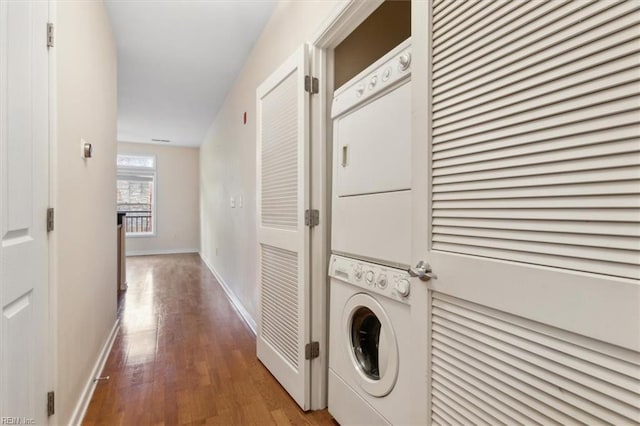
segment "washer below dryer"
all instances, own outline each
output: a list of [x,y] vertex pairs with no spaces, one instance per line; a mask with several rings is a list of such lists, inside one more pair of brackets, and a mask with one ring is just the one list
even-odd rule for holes
[[406,424],[424,424],[426,419],[418,418],[420,410],[415,408],[412,398],[421,379],[411,370],[412,342],[416,339],[411,334],[410,285],[406,271],[391,268],[334,255],[330,262],[331,289],[330,304],[330,338],[328,410],[343,425]]

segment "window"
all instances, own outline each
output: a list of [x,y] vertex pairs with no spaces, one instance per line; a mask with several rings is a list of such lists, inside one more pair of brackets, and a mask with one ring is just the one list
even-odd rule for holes
[[127,236],[148,236],[155,235],[156,225],[156,184],[156,160],[154,155],[126,155],[118,154],[117,159],[117,202],[118,212],[126,212],[124,223]]

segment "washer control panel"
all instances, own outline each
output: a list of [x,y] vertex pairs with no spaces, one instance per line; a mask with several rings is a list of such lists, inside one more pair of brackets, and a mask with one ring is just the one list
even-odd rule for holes
[[330,277],[340,280],[361,288],[365,289],[370,292],[382,295],[406,304],[410,304],[411,292],[411,283],[409,274],[404,270],[335,255],[332,255],[330,262],[329,273]]
[[375,97],[401,81],[410,77],[411,73],[411,42],[409,38],[334,92],[334,96],[331,115],[334,118],[366,100],[370,98]]

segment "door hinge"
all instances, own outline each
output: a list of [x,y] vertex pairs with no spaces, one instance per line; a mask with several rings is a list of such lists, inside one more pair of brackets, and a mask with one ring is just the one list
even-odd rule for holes
[[305,359],[308,360],[313,359],[319,357],[320,351],[319,342],[315,341],[317,342],[313,342],[306,344],[305,349]]
[[50,232],[54,230],[54,208],[48,208],[47,211],[47,216],[46,220],[47,224],[47,232]]
[[50,48],[54,46],[54,24],[52,23],[47,23],[47,47]]
[[309,211],[309,209],[305,211],[305,225],[311,228],[316,226],[319,225],[319,210],[314,209]]
[[305,91],[310,93],[311,94],[317,94],[319,91],[319,84],[318,79],[309,75],[305,75]]
[[51,391],[47,393],[47,416],[51,416],[55,414],[55,400],[54,391]]

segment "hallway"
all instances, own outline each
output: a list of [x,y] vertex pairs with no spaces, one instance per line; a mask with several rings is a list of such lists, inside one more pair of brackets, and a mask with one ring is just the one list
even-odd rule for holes
[[120,329],[102,375],[111,379],[98,384],[84,419],[84,425],[105,424],[139,425],[144,424],[335,424],[326,411],[304,414],[256,358],[255,338],[231,305],[224,292],[197,254],[175,255],[130,257],[127,261],[129,286],[119,307]]

